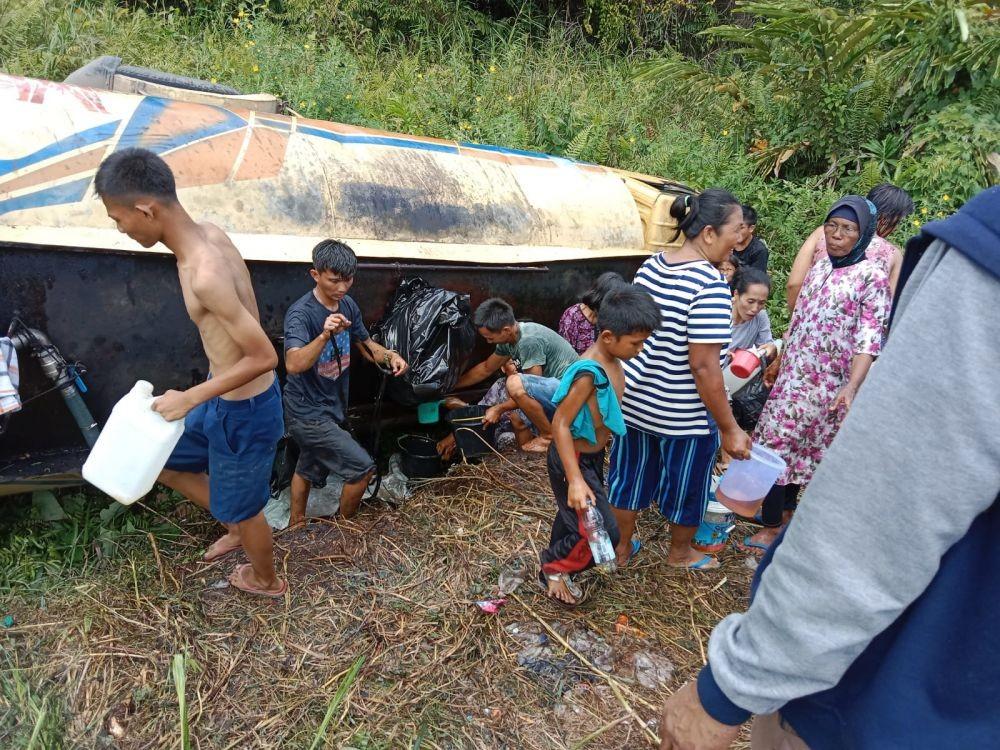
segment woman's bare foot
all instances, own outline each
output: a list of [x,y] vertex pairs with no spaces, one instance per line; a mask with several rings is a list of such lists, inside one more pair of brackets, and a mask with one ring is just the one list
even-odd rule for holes
[[543,453],[547,451],[551,442],[550,438],[538,436],[533,439],[522,446],[522,449],[527,452]]
[[748,541],[751,548],[762,552],[773,543],[782,530],[783,527],[764,527],[750,537]]

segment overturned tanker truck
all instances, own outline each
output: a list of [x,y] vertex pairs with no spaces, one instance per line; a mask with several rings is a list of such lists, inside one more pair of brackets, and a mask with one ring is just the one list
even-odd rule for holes
[[[404,278],[419,276],[433,285],[470,295],[472,306],[494,294],[510,301],[520,317],[555,326],[560,313],[602,272],[613,269],[629,277],[647,255],[676,243],[669,205],[690,190],[676,183],[537,153],[393,133],[282,114],[274,97],[251,95],[141,69],[124,69],[106,58],[74,78],[85,86],[0,75],[0,295],[0,321],[20,358],[20,411],[0,417],[0,495],[80,482],[79,468],[113,405],[139,378],[151,381],[157,390],[188,387],[206,378],[206,360],[182,302],[173,256],[163,247],[143,248],[116,230],[94,193],[93,176],[103,158],[121,148],[145,147],[163,156],[176,175],[180,199],[197,220],[214,222],[228,232],[249,265],[265,330],[280,352],[284,310],[312,286],[308,272],[312,247],[324,237],[340,238],[356,250],[361,265],[352,292],[370,326],[382,316],[387,301]],[[379,378],[366,361],[351,381],[353,409],[364,411],[375,399]]]

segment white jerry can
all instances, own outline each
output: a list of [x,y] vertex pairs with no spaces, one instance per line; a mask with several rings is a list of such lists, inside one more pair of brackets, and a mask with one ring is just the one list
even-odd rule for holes
[[82,472],[84,479],[121,503],[128,505],[142,497],[150,491],[184,431],[184,420],[169,422],[151,408],[154,400],[152,385],[146,381],[139,381],[114,407],[106,424],[83,466]]

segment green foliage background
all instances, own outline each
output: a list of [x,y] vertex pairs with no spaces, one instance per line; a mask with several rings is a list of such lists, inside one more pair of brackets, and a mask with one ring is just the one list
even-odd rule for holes
[[918,211],[894,238],[900,243],[924,221],[943,215],[998,177],[1000,131],[1000,15],[987,4],[963,0],[729,2],[675,0],[181,0],[0,0],[0,68],[10,73],[59,80],[94,57],[111,53],[137,64],[277,94],[303,115],[400,131],[543,151],[668,177],[701,188],[722,184],[756,206],[762,218],[759,230],[773,249],[776,294],[771,307],[781,324],[783,278],[800,243],[836,196],[891,180],[913,193]]

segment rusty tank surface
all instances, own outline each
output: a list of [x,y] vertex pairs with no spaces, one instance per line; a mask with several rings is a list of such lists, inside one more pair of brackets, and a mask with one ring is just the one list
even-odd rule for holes
[[[161,154],[176,174],[180,201],[197,220],[214,222],[228,232],[250,267],[264,328],[280,352],[284,310],[312,286],[308,273],[312,247],[327,236],[343,240],[355,250],[361,264],[351,293],[371,327],[402,278],[417,275],[434,285],[469,294],[474,306],[491,295],[509,300],[520,318],[556,327],[560,313],[602,272],[614,269],[629,278],[646,256],[678,242],[668,212],[674,197],[691,192],[681,184],[542,154],[393,133],[243,108],[239,99],[200,96],[197,100],[114,92],[0,74],[0,233],[0,333],[13,320],[21,329],[21,410],[8,418],[0,435],[0,495],[79,480],[79,469],[88,449],[79,414],[60,396],[73,382],[86,384],[80,396],[98,429],[115,403],[139,378],[151,381],[157,390],[190,387],[208,374],[198,335],[183,306],[173,256],[163,247],[143,248],[116,230],[94,193],[93,178],[100,161],[118,149],[139,146]],[[378,388],[375,371],[358,356],[351,384],[352,411],[365,412]],[[23,330],[37,331],[62,357],[61,384],[31,347]]]

